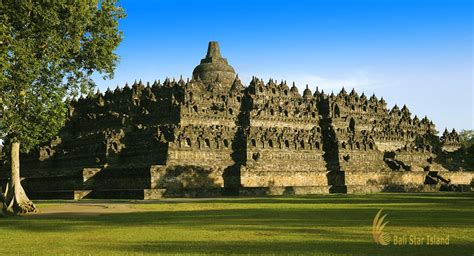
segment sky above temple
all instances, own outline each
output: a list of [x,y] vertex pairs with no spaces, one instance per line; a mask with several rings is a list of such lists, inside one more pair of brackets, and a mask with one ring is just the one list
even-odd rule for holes
[[343,85],[348,91],[354,88],[360,94],[383,96],[390,108],[396,103],[400,108],[405,103],[412,113],[422,117],[427,115],[442,133],[443,128],[474,129],[473,80],[473,1],[451,0],[396,0],[350,1],[346,0],[306,1],[291,0],[269,1],[264,0],[244,1],[185,1],[121,0],[127,16],[119,25],[125,37],[117,52],[122,57],[113,80],[104,80],[97,76],[93,78],[101,91],[138,80],[146,81],[163,80],[167,77],[190,77],[194,68],[206,54],[208,41],[219,41],[222,55],[227,58],[246,85],[254,75],[267,81],[271,78],[290,82],[295,81],[301,94],[307,83],[313,92],[316,86],[327,92],[339,92]]

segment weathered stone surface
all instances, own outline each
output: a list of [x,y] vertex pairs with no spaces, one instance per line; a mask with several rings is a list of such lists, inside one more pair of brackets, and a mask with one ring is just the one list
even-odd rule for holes
[[193,79],[200,80],[206,84],[212,86],[212,90],[216,88],[216,85],[228,89],[234,81],[236,75],[234,69],[228,64],[226,59],[222,58],[219,47],[218,42],[212,41],[214,42],[209,42],[209,45],[206,57],[201,60],[201,64],[196,67],[193,72]]
[[22,171],[25,189],[34,198],[136,198],[149,199],[171,196],[216,196],[224,194],[239,194],[282,195],[338,192],[363,193],[386,191],[430,191],[442,189],[464,189],[472,183],[472,167],[459,150],[459,137],[456,131],[445,131],[439,138],[433,123],[427,118],[413,117],[407,107],[387,109],[385,100],[358,94],[353,89],[349,94],[344,88],[337,94],[327,94],[317,89],[313,94],[307,86],[302,96],[294,84],[290,86],[284,81],[278,82],[271,79],[266,83],[254,77],[248,86],[244,86],[233,69],[221,55],[217,42],[211,42],[206,56],[194,70],[192,79],[187,81],[170,79],[144,84],[140,81],[123,87],[71,101],[67,123],[54,139],[27,155],[22,156]]

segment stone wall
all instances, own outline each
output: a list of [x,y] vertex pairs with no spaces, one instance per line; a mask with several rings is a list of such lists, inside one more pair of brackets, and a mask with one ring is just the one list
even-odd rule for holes
[[40,146],[32,152],[22,156],[22,173],[26,190],[34,198],[70,197],[75,198],[90,197],[113,198],[121,197],[146,198],[165,196],[212,196],[226,194],[309,194],[334,192],[431,191],[443,188],[454,189],[453,185],[471,185],[472,162],[459,148],[459,137],[456,131],[446,131],[439,138],[433,123],[426,117],[420,119],[412,115],[406,106],[388,109],[385,100],[358,94],[354,89],[348,94],[344,88],[337,94],[327,94],[317,89],[313,94],[308,87],[300,94],[294,82],[291,87],[284,81],[278,82],[272,79],[266,83],[254,77],[246,88],[213,43],[206,57],[189,81],[169,79],[144,84],[140,81],[130,86],[82,97],[71,102],[66,125],[53,140]]

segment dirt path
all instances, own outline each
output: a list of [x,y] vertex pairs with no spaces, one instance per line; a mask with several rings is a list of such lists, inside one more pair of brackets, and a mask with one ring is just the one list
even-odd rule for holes
[[23,215],[24,217],[33,218],[64,217],[85,216],[96,216],[104,214],[126,213],[150,211],[149,210],[136,207],[137,204],[158,204],[177,203],[194,202],[217,201],[227,200],[230,198],[166,198],[168,199],[152,200],[124,200],[120,201],[106,200],[76,201],[68,201],[50,202],[46,200],[37,202],[35,202],[39,210],[38,212]]
[[133,204],[121,203],[65,203],[65,204],[45,206],[39,205],[39,211],[36,213],[31,213],[23,216],[30,218],[43,218],[63,216],[95,216],[105,214],[125,213],[146,211],[146,210],[135,208]]

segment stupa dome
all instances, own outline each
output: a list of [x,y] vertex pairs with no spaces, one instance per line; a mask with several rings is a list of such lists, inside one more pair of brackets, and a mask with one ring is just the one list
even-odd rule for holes
[[194,69],[193,74],[193,78],[197,80],[201,80],[203,83],[208,84],[215,82],[219,83],[225,87],[230,87],[234,81],[236,76],[235,70],[228,64],[227,59],[223,58],[221,55],[218,42],[212,40],[209,44],[207,54],[205,58],[201,60],[200,64]]

